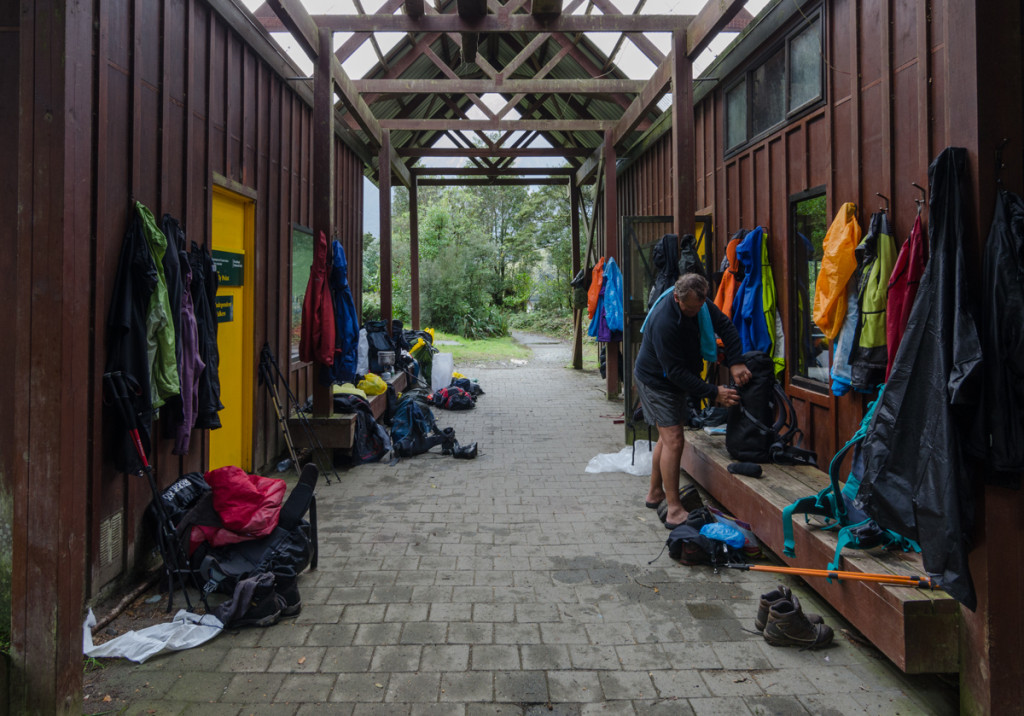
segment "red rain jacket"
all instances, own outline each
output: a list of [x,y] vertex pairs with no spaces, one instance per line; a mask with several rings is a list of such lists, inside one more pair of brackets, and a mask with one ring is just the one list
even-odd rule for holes
[[300,360],[307,362],[316,362],[326,365],[333,365],[336,331],[333,304],[329,283],[327,279],[328,261],[328,242],[325,234],[321,230],[314,245],[314,256],[302,309],[302,314],[299,353]]
[[204,541],[215,547],[247,541],[268,535],[276,528],[287,487],[284,480],[247,474],[239,467],[225,466],[206,473],[205,479],[211,488],[213,506],[222,521],[222,526],[200,525],[195,526],[190,537],[190,553]]
[[888,284],[886,311],[886,325],[887,357],[886,380],[888,380],[897,350],[904,334],[909,316],[928,260],[928,247],[924,234],[920,215],[918,214],[909,237],[900,250]]

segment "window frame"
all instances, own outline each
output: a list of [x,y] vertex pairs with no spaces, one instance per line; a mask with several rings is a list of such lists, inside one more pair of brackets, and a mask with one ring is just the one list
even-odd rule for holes
[[[823,380],[796,373],[799,363],[799,327],[797,323],[800,319],[798,298],[796,294],[797,289],[796,272],[800,270],[806,271],[806,264],[802,267],[796,266],[796,253],[792,246],[796,232],[795,218],[796,214],[796,206],[802,202],[819,197],[825,197],[825,205],[828,206],[827,185],[822,184],[788,196],[787,227],[790,280],[789,285],[789,300],[792,307],[786,328],[788,334],[794,339],[787,341],[787,352],[786,359],[789,365],[789,384],[819,395],[828,395],[830,387],[830,377]],[[833,359],[833,344],[828,346],[829,358],[829,377]],[[809,304],[807,308],[813,316],[813,294],[809,291]],[[826,207],[824,222],[827,231],[829,219]]]
[[[821,106],[826,100],[826,81],[824,49],[825,33],[824,10],[820,5],[812,11],[801,14],[802,22],[787,31],[783,37],[767,46],[723,88],[722,101],[724,128],[723,134],[724,157],[728,158],[769,136],[799,117]],[[784,67],[783,90],[784,112],[781,120],[763,129],[755,135],[752,131],[753,73],[782,50]],[[790,108],[791,50],[792,40],[813,26],[817,25],[819,40],[822,44],[818,67],[820,80],[818,94],[796,107]],[[730,146],[728,136],[729,116],[728,95],[745,81],[745,139]]]
[[[290,223],[289,242],[290,272],[288,272],[290,297],[294,300],[294,269],[290,268],[294,266],[295,238],[297,233],[308,236],[311,249],[316,250],[313,241],[314,233],[311,228],[296,222]],[[289,309],[289,353],[292,366],[306,365],[300,360],[298,344],[292,345],[291,337],[296,326],[292,323],[294,316],[293,308],[290,304]],[[299,329],[301,332],[301,311],[300,309],[299,324]],[[309,280],[307,275],[307,285]],[[305,288],[302,293],[305,294]]]

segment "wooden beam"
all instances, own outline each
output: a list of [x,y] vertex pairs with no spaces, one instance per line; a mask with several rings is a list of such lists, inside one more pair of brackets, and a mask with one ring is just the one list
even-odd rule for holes
[[487,4],[486,0],[457,0],[457,11],[460,18],[469,22],[472,22],[483,17],[487,14]]
[[553,16],[562,14],[563,0],[532,0],[530,12],[533,16]]
[[403,7],[405,14],[409,17],[414,19],[422,17],[425,11],[424,4],[424,0],[405,0]]
[[415,167],[410,170],[413,177],[436,176],[561,176],[568,177],[573,174],[573,170],[568,168],[543,168],[531,167],[496,169],[460,168]]
[[541,147],[535,148],[507,149],[465,148],[450,148],[417,147],[413,148],[401,148],[396,151],[400,157],[418,158],[437,157],[443,158],[462,157],[567,157],[585,157],[591,155],[591,150],[583,148]]
[[459,178],[437,179],[424,178],[416,180],[419,186],[532,186],[555,185],[567,185],[567,178],[539,178],[531,179],[509,178],[485,179]]
[[[471,23],[454,14],[428,14],[416,19],[403,15],[313,15],[316,26],[328,28],[336,32],[390,32],[413,33],[435,32],[454,33],[470,32],[481,33],[507,33],[511,32],[534,33],[542,32],[563,33],[604,32],[670,32],[686,28],[693,16],[682,15],[560,15],[551,19],[522,14],[502,18],[491,13]],[[294,2],[297,0],[273,0],[273,2]]]
[[[625,36],[646,56],[657,66],[665,60],[665,57],[653,42],[643,34],[632,32],[624,32]],[[611,15],[614,16],[619,12],[617,7],[609,0],[592,0],[594,6],[601,10],[605,16]],[[681,25],[677,22],[670,27],[674,28],[684,29],[688,21]],[[665,31],[664,27],[661,31]]]
[[299,0],[268,0],[268,3],[302,49],[312,61],[316,62],[319,45],[318,30],[319,24],[310,16]]
[[746,0],[707,0],[697,16],[693,20],[686,29],[686,54],[692,60],[696,58],[718,34],[744,7]]
[[575,175],[575,180],[578,185],[586,185],[598,170],[601,161],[604,155],[604,148],[603,144],[593,151],[587,150],[589,155],[582,165],[577,171]]
[[563,120],[470,120],[456,118],[446,119],[386,119],[378,121],[381,128],[399,131],[441,131],[452,130],[475,131],[508,131],[525,130],[571,132],[605,132],[614,127],[615,122],[608,120],[585,120],[581,119]]
[[386,322],[387,330],[390,336],[392,313],[392,267],[391,174],[388,168],[389,160],[393,150],[389,131],[383,129],[381,146],[379,152],[379,225],[380,235],[379,239],[380,263],[379,267],[380,285],[380,318]]
[[[611,137],[606,135],[604,145],[604,189],[603,199],[605,256],[616,259],[616,263],[621,262],[619,250],[619,222],[617,200],[616,154],[614,144]],[[620,395],[619,368],[619,351],[620,341],[612,341],[606,344],[606,379],[607,397],[610,401]]]
[[[581,269],[580,242],[580,224],[579,220],[580,204],[580,190],[574,178],[570,183],[569,191],[570,195],[570,227],[572,271],[572,276],[575,277]],[[572,363],[573,369],[582,370],[582,315],[583,309],[574,305],[573,310],[574,325],[573,336]]]
[[418,208],[418,196],[417,183],[414,178],[409,189],[409,212],[410,248],[410,299],[411,329],[420,330],[420,292],[419,259]]
[[674,100],[671,110],[672,118],[671,162],[672,212],[674,219],[674,230],[677,236],[694,233],[696,207],[696,149],[695,122],[693,104],[692,62],[685,54],[687,38],[685,33],[676,33],[673,38],[673,58],[671,78]]
[[438,93],[454,94],[487,93],[518,94],[607,94],[638,93],[648,86],[649,81],[622,79],[581,79],[577,80],[535,79],[517,79],[498,81],[487,79],[365,79],[352,81],[354,89],[363,94],[415,94]]
[[[318,31],[318,53],[314,68],[313,157],[313,180],[312,185],[314,242],[321,233],[330,241],[334,235],[334,203],[335,191],[333,82],[330,62],[335,59],[332,52],[332,33],[324,28]],[[330,417],[333,411],[333,397],[329,385],[325,385],[319,380],[314,380],[313,395],[313,415],[319,417]],[[313,369],[316,374],[324,368],[317,364]],[[327,251],[327,260],[330,261],[331,252]]]

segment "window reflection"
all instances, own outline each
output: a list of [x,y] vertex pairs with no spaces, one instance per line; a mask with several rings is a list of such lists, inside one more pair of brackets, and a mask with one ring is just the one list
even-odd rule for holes
[[823,255],[823,242],[827,229],[826,198],[823,186],[790,198],[790,227],[793,283],[792,335],[796,338],[793,342],[792,376],[805,378],[827,384],[829,378],[830,358],[828,341],[812,320],[813,298]]
[[301,319],[302,307],[313,261],[313,237],[311,231],[303,227],[293,226],[292,241],[291,309],[290,332],[290,346],[292,358],[298,360],[301,326]]

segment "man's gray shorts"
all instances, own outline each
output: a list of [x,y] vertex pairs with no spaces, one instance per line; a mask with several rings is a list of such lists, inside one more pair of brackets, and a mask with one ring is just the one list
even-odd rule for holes
[[677,391],[665,391],[652,388],[646,385],[634,375],[634,379],[646,422],[661,427],[668,427],[678,425],[684,425],[687,421],[687,415],[686,392],[681,390]]

